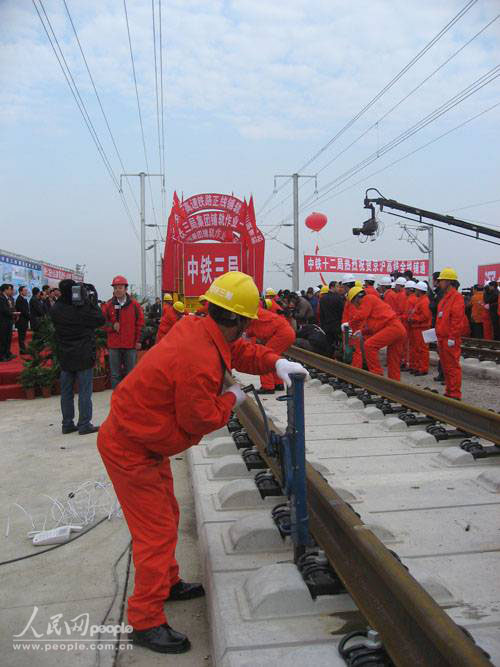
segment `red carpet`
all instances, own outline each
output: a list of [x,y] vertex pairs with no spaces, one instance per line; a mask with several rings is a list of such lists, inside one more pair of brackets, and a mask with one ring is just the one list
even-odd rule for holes
[[[0,400],[25,398],[24,390],[18,382],[19,376],[23,368],[24,358],[19,356],[18,338],[17,331],[14,329],[11,348],[11,353],[17,355],[16,358],[8,362],[0,362]],[[32,334],[28,331],[26,339],[26,344],[28,344]]]

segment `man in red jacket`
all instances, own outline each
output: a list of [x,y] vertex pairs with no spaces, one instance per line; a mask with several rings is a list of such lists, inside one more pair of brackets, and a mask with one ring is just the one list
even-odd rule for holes
[[406,337],[405,329],[391,307],[384,303],[381,298],[365,294],[363,287],[355,286],[349,290],[347,297],[353,307],[349,322],[350,327],[354,332],[360,331],[364,338],[364,349],[368,370],[379,375],[384,375],[377,352],[383,347],[387,347],[387,355],[388,377],[395,380],[400,380],[400,369],[402,345]]
[[118,384],[135,366],[137,359],[137,352],[141,347],[140,338],[144,322],[144,314],[140,305],[127,293],[128,281],[124,276],[118,275],[112,280],[113,296],[102,308],[106,321],[104,329],[108,332],[107,341],[108,345],[111,375],[111,383],[113,390]]
[[410,352],[413,348],[414,360],[414,375],[419,376],[427,375],[429,368],[429,349],[428,345],[423,338],[422,332],[430,328],[432,323],[432,316],[429,305],[428,290],[429,288],[426,282],[421,281],[416,283],[415,290],[416,301],[412,310],[408,316],[408,321],[410,336]]
[[459,285],[456,271],[451,268],[443,268],[438,277],[439,288],[443,291],[443,295],[437,306],[437,313],[435,327],[438,344],[438,350],[445,380],[445,396],[456,399],[461,401],[461,391],[462,375],[460,362],[462,333],[465,325],[465,309],[464,298],[457,290]]
[[290,385],[290,373],[308,374],[300,364],[282,359],[271,350],[240,338],[251,320],[256,319],[259,300],[258,290],[251,277],[239,272],[229,272],[217,278],[204,295],[210,303],[208,317],[184,317],[160,343],[151,348],[140,364],[122,381],[112,397],[110,413],[99,431],[98,448],[116,492],[131,534],[135,575],[134,591],[128,602],[128,619],[133,628],[132,641],[160,653],[183,653],[191,647],[188,638],[167,625],[163,603],[189,599],[204,595],[203,585],[181,581],[175,554],[178,530],[179,509],[174,493],[169,457],[198,444],[203,436],[226,425],[233,409],[245,400],[246,395],[237,383],[224,390],[225,373],[234,367],[242,372],[256,374],[275,371],[283,384]]
[[[247,336],[255,340],[278,354],[282,354],[286,350],[295,342],[296,335],[294,330],[285,318],[271,311],[259,306],[258,311],[257,318],[251,322],[246,332]],[[259,394],[274,394],[275,390],[280,390],[284,389],[282,381],[275,372],[272,371],[261,375],[260,379],[261,387],[258,391]]]

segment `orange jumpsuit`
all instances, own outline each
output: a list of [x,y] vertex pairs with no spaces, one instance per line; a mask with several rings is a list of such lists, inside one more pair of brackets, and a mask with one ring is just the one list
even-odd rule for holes
[[427,373],[429,369],[429,347],[425,342],[422,335],[422,331],[430,328],[432,323],[432,316],[429,305],[429,298],[424,292],[423,295],[416,297],[416,303],[409,318],[410,337],[414,352],[414,364],[413,368],[417,371]]
[[[406,308],[406,304],[407,296],[403,288],[399,291],[394,291],[394,301],[396,306],[395,311],[401,322],[403,323],[404,319],[404,315]],[[408,338],[403,342],[402,351],[402,365],[408,366],[409,359],[408,348]]]
[[368,294],[375,296],[380,297],[380,295],[376,289],[372,286],[371,287],[370,285],[363,288],[363,289],[367,295]]
[[[360,345],[360,341],[359,337],[351,337],[349,341],[349,345],[354,348],[352,361],[351,364],[354,367],[359,368],[363,368],[363,362]],[[349,323],[352,315],[355,309],[351,302],[346,299],[344,305],[342,317],[342,323]]]
[[[461,348],[461,338],[464,327],[465,311],[464,298],[455,288],[451,288],[442,298],[438,304],[435,328],[438,341],[438,350],[445,380],[445,396],[461,399],[461,389],[462,375],[460,362]],[[453,340],[455,344],[451,347],[448,346],[448,340]]]
[[[247,336],[256,340],[274,352],[280,355],[292,345],[295,341],[296,333],[285,318],[259,306],[258,313],[258,319],[252,320],[246,331]],[[275,389],[276,386],[280,386],[284,383],[273,371],[260,376],[260,381],[262,389]]]
[[156,342],[157,343],[163,338],[178,321],[177,313],[172,306],[166,306],[163,312],[157,333]]
[[171,586],[179,581],[179,569],[175,557],[179,511],[174,492],[169,457],[199,443],[203,435],[222,427],[228,420],[235,403],[234,394],[223,391],[224,372],[234,367],[243,372],[254,374],[271,371],[280,357],[267,348],[240,339],[231,345],[225,339],[216,323],[210,318],[187,317],[182,319],[167,336],[147,352],[141,363],[132,370],[114,391],[109,415],[99,429],[97,445],[119,500],[131,534],[135,574],[134,591],[128,601],[128,622],[137,630],[150,628],[165,623],[164,602],[168,598]]
[[379,349],[387,346],[387,355],[388,377],[395,380],[400,380],[400,369],[402,344],[406,337],[406,333],[404,327],[390,306],[377,297],[369,295],[363,297],[359,307],[354,306],[349,326],[354,330],[360,329],[365,338],[364,347],[366,360],[369,371],[380,375],[384,375],[378,355]]
[[392,289],[387,289],[384,293],[383,298],[384,302],[388,304],[393,310],[397,315],[398,303],[398,298],[396,292]]
[[414,293],[410,293],[406,297],[405,309],[402,315],[401,319],[407,334],[407,342],[404,346],[404,357],[408,360],[409,368],[413,370],[419,370],[416,368],[415,347],[415,343],[413,334],[409,322],[410,317],[412,316],[417,302],[417,297]]

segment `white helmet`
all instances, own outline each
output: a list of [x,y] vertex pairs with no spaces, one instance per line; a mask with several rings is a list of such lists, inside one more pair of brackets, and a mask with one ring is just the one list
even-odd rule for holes
[[397,278],[397,279],[394,284],[396,285],[400,285],[405,286],[407,281],[405,278],[401,276],[402,277]]
[[343,284],[348,283],[354,283],[356,279],[355,278],[353,274],[352,273],[350,274],[344,274],[344,275],[341,280],[342,285]]
[[390,286],[392,285],[392,281],[390,277],[388,276],[382,276],[378,281],[378,285],[385,286]]
[[415,289],[416,287],[416,282],[412,280],[409,280],[405,282],[405,286],[404,284],[405,289]]
[[373,274],[370,274],[366,275],[364,282],[368,282],[367,281],[371,282],[375,282],[376,280],[375,276]]
[[416,283],[415,289],[417,289],[421,291],[426,292],[428,291],[428,286],[424,281],[420,281]]

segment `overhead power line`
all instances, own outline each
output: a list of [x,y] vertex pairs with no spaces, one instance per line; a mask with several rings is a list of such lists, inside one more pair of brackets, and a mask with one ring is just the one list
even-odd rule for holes
[[[126,0],[123,0],[124,11],[125,17],[131,62],[135,90],[139,121],[146,168],[148,175],[150,172],[149,163],[146,145],[143,121],[139,96],[136,72],[131,37],[129,21]],[[148,178],[149,189],[151,202],[155,224],[159,224],[158,223],[150,179]]]
[[497,79],[500,75],[500,65],[497,65],[471,84],[448,100],[422,119],[363,160],[352,167],[321,188],[318,196],[313,195],[302,204],[302,209],[311,203],[320,201],[333,189],[347,180],[370,164],[374,161],[393,149],[458,105],[472,95],[480,90],[485,86]]
[[[466,4],[410,61],[353,117],[322,147],[296,171],[300,172],[305,169],[321,155],[361,117],[389,90],[440,40],[470,9],[476,4],[477,0],[469,0]],[[277,192],[288,184],[286,182],[266,199],[266,206]],[[262,214],[264,206],[258,212]]]
[[[94,91],[112,143],[123,171],[126,172],[124,164],[114,136],[112,132],[108,118],[104,110],[98,91],[82,46],[66,0],[63,0],[64,5],[82,57]],[[137,209],[139,212],[139,205],[128,178],[126,176],[126,180],[129,187],[130,193],[133,199]]]
[[49,42],[77,106],[92,139],[111,179],[118,192],[130,223],[135,235],[138,239],[138,233],[133,221],[131,213],[125,198],[119,186],[119,184],[108,157],[101,143],[78,88],[61,48],[52,26],[50,19],[45,10],[42,0],[38,0],[41,9],[45,18],[45,22],[35,0],[31,0]]

